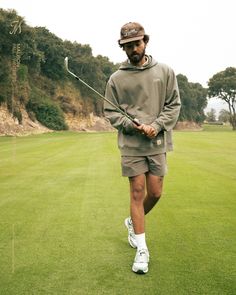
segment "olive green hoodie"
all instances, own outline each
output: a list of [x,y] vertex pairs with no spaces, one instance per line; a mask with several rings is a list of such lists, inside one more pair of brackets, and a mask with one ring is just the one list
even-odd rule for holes
[[157,154],[166,152],[173,149],[171,132],[177,121],[181,105],[177,82],[175,75],[172,69],[166,65],[158,63],[150,56],[148,56],[148,62],[144,65],[140,67],[134,66],[127,61],[121,64],[120,68],[115,73],[111,75],[106,87],[106,98],[124,110],[133,117],[139,120],[141,123],[148,124],[154,127],[158,133],[155,139],[150,139],[138,131],[130,120],[115,110],[109,103],[105,102],[104,107],[105,114],[111,123],[118,131],[118,145],[122,156],[140,156]]

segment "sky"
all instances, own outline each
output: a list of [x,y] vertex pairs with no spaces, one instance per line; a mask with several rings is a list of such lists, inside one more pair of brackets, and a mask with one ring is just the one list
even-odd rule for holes
[[[94,56],[100,55],[107,56],[109,60],[115,63],[121,62],[126,59],[126,55],[117,43],[122,25],[131,21],[139,22],[144,26],[146,33],[150,35],[150,39],[147,49],[147,53],[152,55],[157,61],[167,64],[174,69],[176,74],[180,73],[186,76],[190,82],[199,82],[203,87],[207,87],[207,81],[217,72],[225,70],[229,66],[236,67],[236,19],[235,15],[236,7],[236,0],[230,0],[137,0],[133,1],[123,0],[65,0],[50,1],[46,0],[35,1],[29,0],[0,0],[0,8],[7,9],[14,9],[25,18],[26,23],[31,26],[41,26],[45,27],[62,39],[83,44],[89,44],[93,51]],[[217,110],[223,106],[219,100],[209,100]]]

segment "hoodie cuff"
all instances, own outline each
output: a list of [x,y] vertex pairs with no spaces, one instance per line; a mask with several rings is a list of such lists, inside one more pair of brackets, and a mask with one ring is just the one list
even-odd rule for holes
[[157,135],[162,129],[161,127],[158,123],[154,122],[151,124],[149,125],[152,126],[155,130]]
[[128,119],[126,119],[123,124],[123,132],[126,134],[133,134],[135,131],[136,130],[134,126],[134,123]]

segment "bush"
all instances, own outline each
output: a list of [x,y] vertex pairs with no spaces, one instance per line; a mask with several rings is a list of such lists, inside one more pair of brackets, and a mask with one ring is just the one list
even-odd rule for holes
[[68,127],[65,122],[63,113],[59,106],[55,103],[46,98],[41,98],[36,95],[37,96],[33,95],[30,99],[26,107],[28,112],[34,112],[35,115],[37,120],[45,126],[49,128],[49,129],[58,130],[66,130],[69,128]]
[[22,114],[19,108],[17,107],[16,106],[13,110],[13,117],[17,118],[17,119],[20,125],[21,123],[22,125],[22,121],[23,119]]
[[4,96],[0,94],[0,105],[5,102],[5,100]]

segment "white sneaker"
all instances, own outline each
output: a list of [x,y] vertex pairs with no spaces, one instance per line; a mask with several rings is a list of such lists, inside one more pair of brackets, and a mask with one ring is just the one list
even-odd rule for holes
[[141,250],[137,250],[136,254],[132,268],[132,271],[139,274],[146,274],[148,272],[149,254],[148,249],[139,249]]
[[137,242],[136,242],[134,230],[133,225],[131,218],[132,217],[127,217],[129,218],[126,218],[124,222],[126,227],[128,230],[128,241],[131,247],[133,248],[137,248]]

